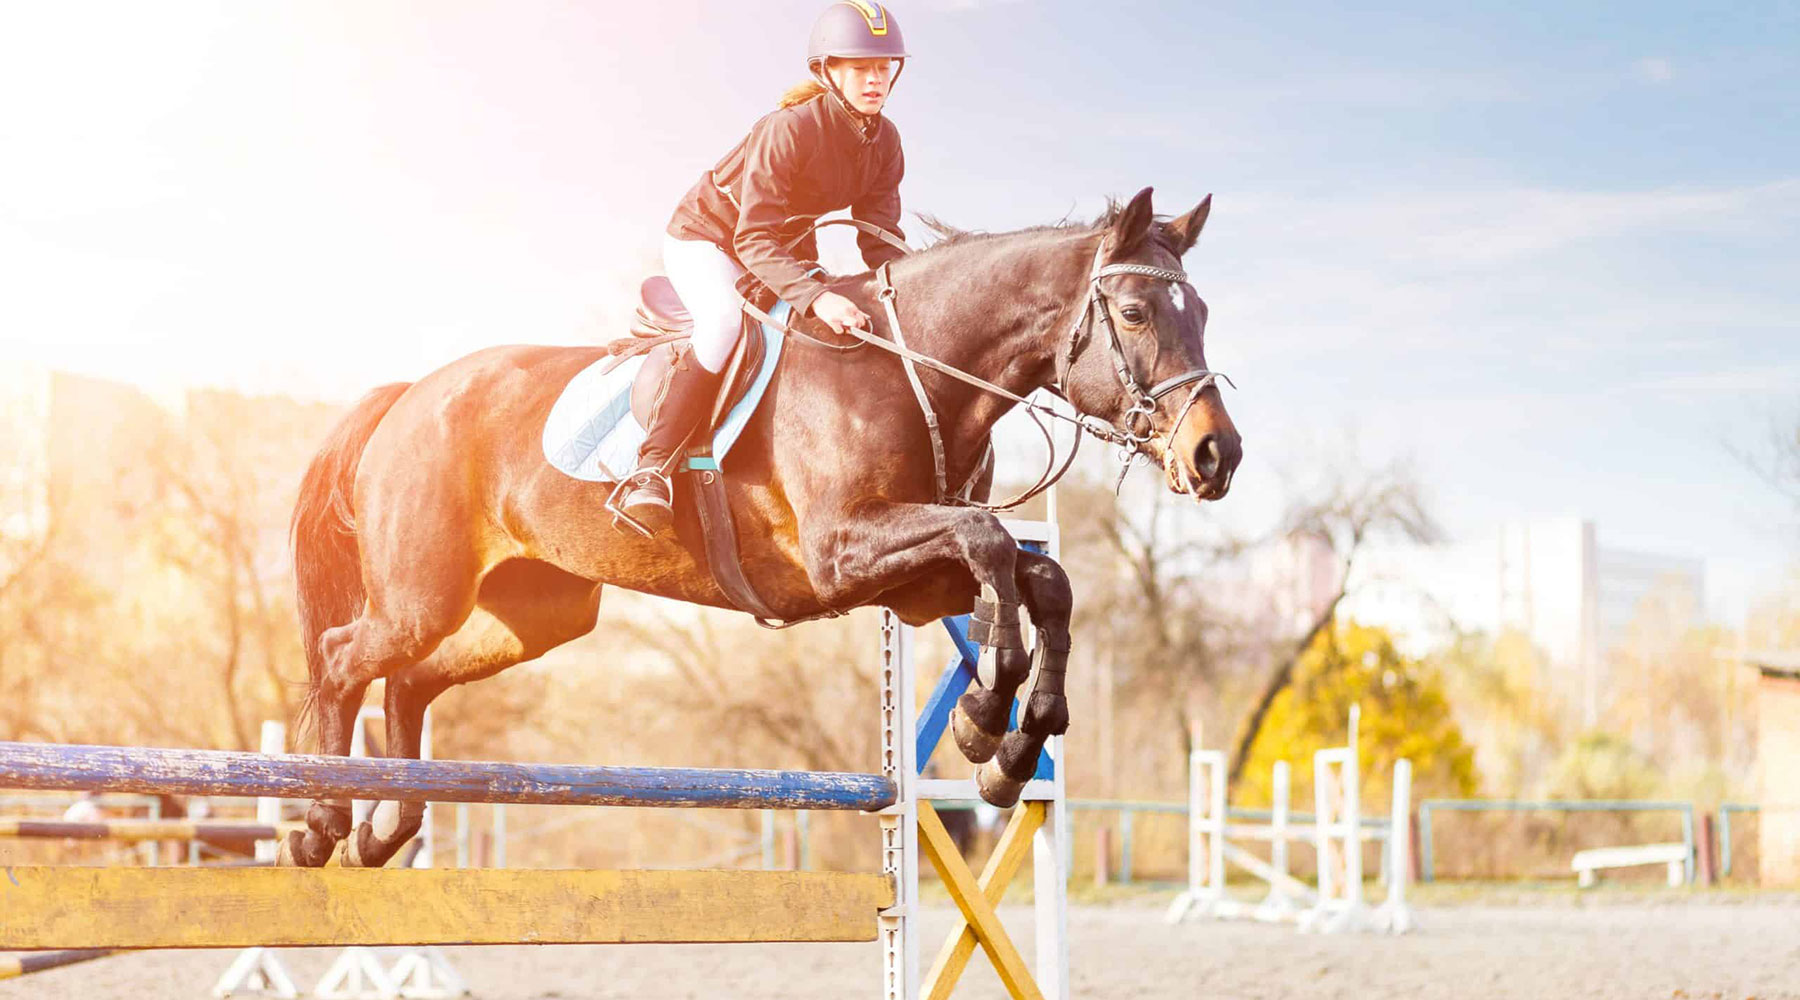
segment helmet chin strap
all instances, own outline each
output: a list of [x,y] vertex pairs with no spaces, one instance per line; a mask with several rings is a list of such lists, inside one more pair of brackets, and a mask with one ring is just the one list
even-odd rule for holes
[[[837,104],[857,123],[865,142],[872,141],[873,137],[872,125],[879,114],[869,115],[858,111],[829,76],[825,69],[825,60],[821,59],[809,63],[809,69],[814,80],[820,84]],[[899,68],[889,82],[889,97],[893,86],[904,68],[905,60],[901,59]]]

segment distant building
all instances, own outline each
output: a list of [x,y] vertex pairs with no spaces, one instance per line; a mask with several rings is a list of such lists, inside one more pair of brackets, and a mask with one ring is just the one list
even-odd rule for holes
[[1791,765],[1800,755],[1800,653],[1751,653],[1744,660],[1760,673],[1757,697],[1759,841],[1759,884],[1766,888],[1800,888],[1800,769]]
[[12,363],[0,367],[0,540],[23,541],[41,537],[48,528],[49,508],[48,433],[51,392],[51,373],[36,365]]
[[122,383],[22,365],[9,368],[0,384],[0,506],[0,534],[13,543],[42,537],[53,530],[80,538],[84,548],[96,552],[123,549],[155,505],[160,488],[154,464],[164,452],[172,430],[171,414],[143,391]]
[[1674,625],[1698,624],[1704,601],[1704,565],[1701,560],[1603,547],[1594,522],[1576,517],[1508,521],[1490,538],[1442,546],[1371,550],[1358,565],[1352,594],[1342,611],[1358,620],[1399,630],[1413,653],[1440,645],[1458,630],[1495,634],[1512,629],[1526,635],[1550,661],[1549,694],[1571,708],[1584,727],[1598,723],[1605,699],[1605,654],[1624,639],[1629,626],[1650,596],[1686,598],[1666,601],[1662,612],[1683,618]]

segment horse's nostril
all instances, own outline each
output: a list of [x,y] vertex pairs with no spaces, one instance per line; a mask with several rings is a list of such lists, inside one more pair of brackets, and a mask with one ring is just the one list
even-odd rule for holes
[[1207,434],[1195,448],[1195,469],[1203,479],[1210,479],[1219,471],[1223,458],[1217,434]]

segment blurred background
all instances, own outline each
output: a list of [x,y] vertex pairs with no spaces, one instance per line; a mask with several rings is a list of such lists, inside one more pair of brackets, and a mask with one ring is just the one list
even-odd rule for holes
[[[919,0],[894,6],[914,55],[887,110],[906,139],[906,207],[992,232],[1095,214],[1148,184],[1166,215],[1216,194],[1208,231],[1184,263],[1211,309],[1207,359],[1242,388],[1226,395],[1247,453],[1231,497],[1204,509],[1178,503],[1144,470],[1113,492],[1114,459],[1093,448],[1060,493],[1063,552],[1077,589],[1069,785],[1074,796],[1179,799],[1191,733],[1234,754],[1234,802],[1266,803],[1268,764],[1341,742],[1348,706],[1361,705],[1366,764],[1412,758],[1421,797],[1675,798],[1713,806],[1755,798],[1755,663],[1800,653],[1800,104],[1793,86],[1800,36],[1793,5],[1387,5],[1375,12],[1299,3],[1045,3]],[[300,473],[327,430],[360,393],[498,342],[593,343],[619,335],[677,198],[797,81],[817,2],[577,4],[509,2],[67,4],[5,7],[0,30],[0,738],[255,749],[260,720],[292,717],[303,679],[285,531]],[[874,766],[874,616],[768,635],[741,617],[611,591],[595,635],[437,703],[437,754],[452,757],[844,769]],[[643,834],[518,841],[513,863],[677,863],[717,847]],[[1490,859],[1473,832],[1459,861],[1473,874],[1528,873],[1533,840]],[[866,864],[873,849],[821,819],[813,834],[822,865]],[[1035,480],[1043,449],[1006,427],[1003,480]],[[841,239],[824,254],[835,270],[861,269]],[[928,636],[926,667],[949,654]]]

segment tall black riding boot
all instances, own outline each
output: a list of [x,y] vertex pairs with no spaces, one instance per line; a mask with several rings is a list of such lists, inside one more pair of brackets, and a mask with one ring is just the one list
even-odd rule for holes
[[672,524],[672,485],[667,475],[683,444],[712,409],[721,375],[704,370],[688,351],[678,352],[664,375],[652,405],[646,439],[640,447],[637,469],[629,476],[624,492],[608,505],[615,515],[614,527],[629,528],[650,537]]

